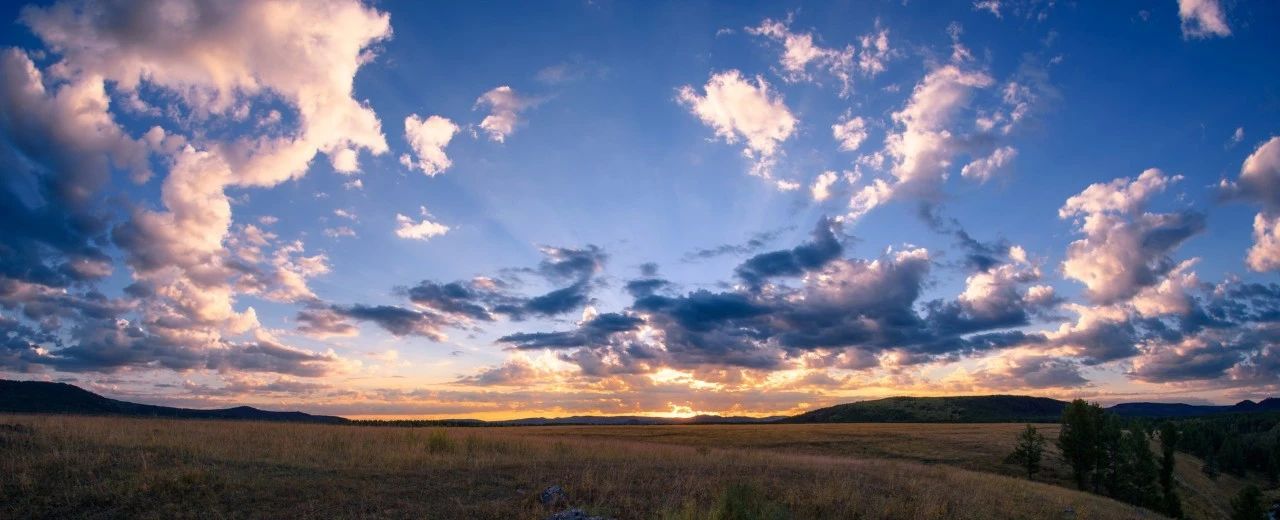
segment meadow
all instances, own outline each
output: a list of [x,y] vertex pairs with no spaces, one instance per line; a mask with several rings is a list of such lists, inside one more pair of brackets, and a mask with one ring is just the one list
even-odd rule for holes
[[[1019,424],[878,424],[522,427],[504,428],[420,428],[62,416],[0,415],[0,518],[545,518],[568,505],[613,519],[764,518],[886,518],[941,519],[1038,518],[1160,518],[1159,514],[1065,487],[1068,473],[1052,449],[1045,472],[1031,482],[1000,461],[1012,447]],[[1188,458],[1177,475],[1188,484],[1188,512],[1192,518],[1219,518],[1238,483],[1225,476],[1213,483],[1198,473],[1198,464]],[[556,484],[567,490],[567,503],[548,508],[537,499],[540,491]],[[1054,437],[1057,426],[1044,425],[1044,434]]]

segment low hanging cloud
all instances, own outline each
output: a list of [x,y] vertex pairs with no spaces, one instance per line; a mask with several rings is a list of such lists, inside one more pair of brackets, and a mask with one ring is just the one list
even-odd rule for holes
[[412,169],[418,169],[428,176],[434,176],[449,168],[452,164],[444,149],[459,130],[459,127],[447,118],[435,115],[422,119],[416,114],[412,114],[404,120],[405,138],[415,155],[403,154],[400,158],[401,164]]
[[856,361],[860,370],[885,364],[897,366],[943,360],[1043,341],[1043,337],[1006,329],[1026,324],[1034,306],[1044,304],[1022,296],[1038,275],[1038,267],[1025,265],[993,273],[988,281],[976,282],[962,300],[919,302],[932,262],[928,250],[912,248],[888,252],[872,260],[843,258],[837,221],[820,220],[809,240],[792,248],[763,253],[743,261],[734,271],[744,285],[724,291],[695,290],[684,295],[635,290],[633,303],[619,312],[601,314],[568,331],[512,333],[498,340],[516,350],[549,349],[560,353],[560,359],[578,366],[585,377],[651,373],[664,367],[680,370],[773,370],[797,367],[810,354]]
[[782,144],[795,133],[798,122],[780,96],[772,92],[769,85],[762,77],[744,78],[738,69],[713,74],[700,92],[687,84],[677,91],[677,100],[714,131],[717,137],[729,144],[745,141],[744,155],[755,163],[751,173],[766,178],[771,178],[770,167]]

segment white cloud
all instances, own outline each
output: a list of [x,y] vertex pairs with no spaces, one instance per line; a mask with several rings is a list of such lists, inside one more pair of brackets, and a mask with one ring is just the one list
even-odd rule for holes
[[823,201],[829,198],[831,194],[829,190],[838,179],[837,173],[833,171],[825,171],[816,178],[810,189],[812,196],[815,201]]
[[[416,114],[412,114],[404,120],[405,137],[416,157],[416,161],[406,153],[400,157],[400,162],[408,168],[416,168],[429,176],[433,176],[449,168],[452,163],[445,152],[445,148],[455,134],[459,131],[459,127],[448,119],[435,114],[423,120]],[[501,137],[495,140],[502,141]]]
[[1004,146],[993,151],[989,156],[977,159],[964,166],[961,172],[962,176],[966,178],[972,178],[984,182],[988,180],[1011,162],[1017,155],[1016,149],[1008,146]]
[[503,85],[490,90],[477,99],[476,108],[484,105],[489,107],[490,113],[480,122],[480,127],[485,130],[491,140],[501,143],[505,142],[505,138],[513,133],[519,121],[518,113],[535,104],[535,101],[520,96],[509,86]]
[[450,229],[450,227],[429,220],[430,214],[425,207],[421,207],[420,212],[424,218],[420,221],[416,221],[412,218],[402,214],[397,214],[396,217],[397,226],[394,233],[400,238],[422,240],[427,240],[434,237],[446,234]]
[[1218,0],[1178,0],[1178,10],[1181,21],[1181,27],[1184,38],[1196,38],[1225,37],[1231,35],[1231,31],[1227,24],[1222,7]]
[[350,148],[342,148],[333,154],[331,161],[334,170],[340,173],[353,173],[357,172],[359,168],[358,159],[358,153],[354,150]]
[[862,117],[855,117],[845,119],[832,125],[832,135],[839,144],[839,149],[843,151],[856,151],[867,137],[866,122]]
[[1144,171],[1137,179],[1121,178],[1108,183],[1094,183],[1079,194],[1069,198],[1059,212],[1061,218],[1082,217],[1077,230],[1085,236],[1069,244],[1062,268],[1063,276],[1083,283],[1091,300],[1104,304],[1127,301],[1145,290],[1163,283],[1176,268],[1169,256],[1182,242],[1203,229],[1203,216],[1190,212],[1150,213],[1143,210],[1149,198],[1183,177],[1169,176],[1155,168]]
[[847,218],[856,218],[894,197],[905,195],[928,198],[935,197],[952,163],[953,157],[961,147],[951,128],[956,113],[968,105],[973,90],[991,86],[994,80],[986,74],[976,71],[965,71],[951,63],[931,71],[917,84],[903,109],[893,114],[892,119],[898,124],[898,131],[889,133],[885,140],[884,155],[867,156],[878,161],[883,160],[886,155],[894,161],[889,171],[896,179],[892,184],[879,179],[854,194]]
[[1000,11],[1001,3],[999,0],[975,0],[973,3],[973,9],[978,10],[984,10],[989,12],[997,18],[1003,18]]
[[694,87],[686,85],[678,90],[677,99],[704,123],[714,129],[715,135],[731,145],[745,139],[744,155],[756,161],[760,167],[754,173],[769,178],[769,166],[773,157],[779,152],[779,145],[793,135],[798,121],[785,104],[781,96],[773,94],[768,83],[758,75],[754,82],[743,78],[738,70],[730,70],[722,73],[713,74],[703,88],[704,94],[699,94]]
[[[153,152],[164,154],[169,171],[160,188],[163,210],[138,209],[112,233],[138,283],[150,285],[154,295],[140,309],[147,333],[168,344],[194,348],[225,348],[224,335],[261,331],[254,309],[236,310],[235,296],[255,275],[228,266],[229,252],[224,248],[232,223],[232,204],[225,191],[230,187],[270,187],[304,175],[317,154],[327,154],[336,171],[357,171],[360,150],[381,154],[387,149],[376,113],[353,95],[353,80],[359,68],[373,59],[370,46],[391,36],[389,16],[357,1],[341,0],[259,2],[246,0],[201,4],[177,0],[158,0],[141,11],[132,2],[64,2],[23,11],[22,20],[42,40],[56,61],[48,67],[70,86],[100,86],[107,81],[125,99],[160,96],[172,106],[162,115],[176,121],[172,126],[192,129],[189,136],[153,134]],[[276,293],[281,299],[306,296],[297,278],[316,267],[315,257],[291,257],[277,266]],[[296,111],[295,128],[279,128],[279,118],[250,112],[266,97]],[[207,127],[249,120],[260,133],[220,140]],[[140,14],[118,24],[120,12]],[[82,111],[68,120],[88,120]]]
[[783,52],[779,59],[781,67],[780,76],[788,83],[815,81],[814,75],[808,71],[811,67],[824,70],[839,81],[841,86],[840,97],[846,97],[852,92],[852,77],[855,67],[865,74],[871,76],[883,71],[890,53],[887,29],[881,29],[877,20],[876,32],[860,37],[861,52],[852,45],[846,45],[843,49],[822,47],[815,42],[815,35],[808,32],[792,32],[790,28],[791,21],[789,16],[785,22],[765,18],[758,26],[744,28],[748,34],[764,37],[782,44]]
[[1262,211],[1256,215],[1253,224],[1254,243],[1247,252],[1246,263],[1252,269],[1260,272],[1280,269],[1280,135],[1267,140],[1246,158],[1242,165],[1239,177],[1236,182],[1223,181],[1220,187],[1225,195],[1258,203],[1262,206]]
[[357,235],[353,229],[347,226],[339,226],[332,228],[327,228],[323,231],[325,235],[331,238],[356,237]]
[[1119,178],[1107,183],[1094,183],[1080,193],[1069,198],[1059,212],[1059,218],[1068,218],[1072,216],[1099,214],[1110,212],[1127,214],[1139,212],[1154,194],[1164,191],[1172,183],[1182,180],[1181,175],[1167,176],[1159,169],[1151,168],[1144,171],[1137,179]]
[[1259,213],[1254,216],[1253,231],[1254,244],[1248,249],[1246,262],[1250,269],[1259,272],[1271,271],[1280,269],[1280,214]]

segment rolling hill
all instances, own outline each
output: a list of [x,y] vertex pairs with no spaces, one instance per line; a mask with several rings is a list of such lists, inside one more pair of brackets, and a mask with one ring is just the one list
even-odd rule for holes
[[938,397],[894,397],[843,404],[811,411],[780,421],[788,423],[877,422],[1057,422],[1067,402],[1048,398],[1010,395],[988,396]]
[[300,412],[288,412],[268,411],[246,406],[208,410],[180,408],[132,403],[108,398],[69,384],[48,382],[0,380],[0,412],[13,413],[45,413],[95,415],[116,415],[153,417],[306,422],[334,424],[347,423],[348,419],[332,416],[313,415]]

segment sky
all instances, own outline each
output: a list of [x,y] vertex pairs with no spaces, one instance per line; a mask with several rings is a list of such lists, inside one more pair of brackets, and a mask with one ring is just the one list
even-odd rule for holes
[[62,2],[0,6],[0,173],[0,378],[70,382],[115,398],[185,407],[255,406],[357,417],[410,418],[601,415],[786,414],[842,402],[897,395],[1029,394],[1113,403],[1137,400],[1226,403],[1280,394],[1280,61],[1280,3],[1254,0],[1067,1],[651,2],[586,1],[474,3],[335,0]]

